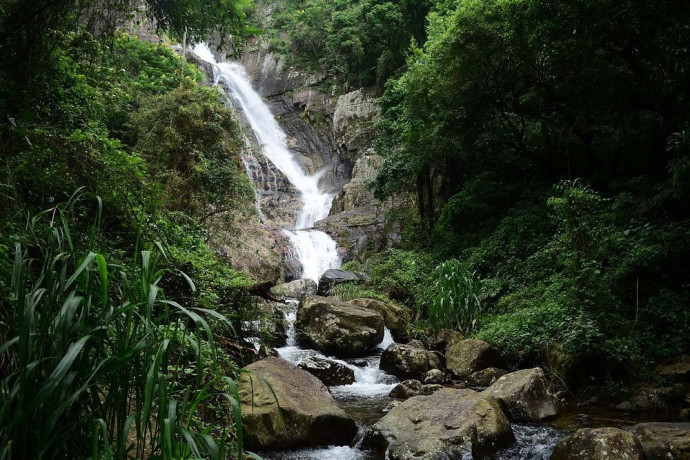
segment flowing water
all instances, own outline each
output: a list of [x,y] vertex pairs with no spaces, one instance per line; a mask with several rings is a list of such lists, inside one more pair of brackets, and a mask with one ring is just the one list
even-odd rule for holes
[[[214,65],[215,82],[224,84],[233,100],[237,103],[250,125],[263,154],[290,182],[300,193],[303,204],[293,229],[284,229],[283,232],[294,248],[303,269],[302,277],[312,279],[317,282],[321,274],[330,268],[339,268],[341,263],[335,241],[326,233],[311,229],[314,223],[328,215],[334,195],[320,191],[319,184],[321,173],[311,175],[297,162],[287,146],[286,135],[261,97],[253,88],[241,64],[233,62],[218,62],[205,44],[195,46],[193,52],[201,59]],[[250,164],[245,160],[245,166]]]
[[[327,217],[334,195],[319,191],[319,173],[310,176],[297,162],[287,146],[286,135],[260,96],[252,87],[242,66],[238,63],[218,62],[208,47],[200,43],[192,51],[201,59],[214,65],[215,83],[223,83],[231,98],[240,108],[248,121],[261,148],[261,152],[295,187],[300,193],[303,204],[293,228],[283,230],[303,268],[302,277],[312,279],[317,282],[321,274],[329,268],[338,268],[341,264],[335,241],[325,233],[311,229],[315,221]],[[261,452],[265,459],[311,459],[364,460],[376,458],[375,453],[360,449],[359,444],[367,428],[384,415],[387,406],[392,400],[387,396],[399,380],[379,369],[380,357],[383,350],[393,342],[390,332],[386,328],[384,339],[370,355],[364,358],[345,361],[323,355],[317,351],[303,348],[297,344],[294,323],[296,317],[297,301],[289,301],[285,312],[288,323],[287,345],[276,350],[282,358],[297,365],[307,357],[318,356],[327,358],[345,365],[355,372],[355,381],[352,385],[335,386],[328,388],[336,401],[360,426],[360,436],[353,446],[335,446],[286,452]],[[545,426],[513,425],[517,443],[499,455],[500,459],[547,459],[561,435],[557,430]],[[266,180],[271,171],[265,172],[254,157],[250,155],[242,158],[249,175],[263,184],[278,186],[275,175]],[[257,186],[257,211],[263,221],[260,205],[261,189]]]

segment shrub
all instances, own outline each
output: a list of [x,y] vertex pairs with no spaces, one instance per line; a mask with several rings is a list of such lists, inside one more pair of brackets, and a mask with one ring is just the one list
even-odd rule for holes
[[436,331],[443,328],[458,329],[467,334],[475,329],[482,314],[482,298],[484,297],[481,282],[475,272],[470,272],[465,265],[455,259],[450,259],[437,266],[431,276],[433,281],[430,285],[428,300],[427,315],[430,326]]

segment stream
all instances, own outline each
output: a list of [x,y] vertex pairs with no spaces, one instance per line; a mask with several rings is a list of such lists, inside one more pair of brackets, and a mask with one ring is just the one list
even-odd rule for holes
[[[242,112],[250,125],[263,154],[298,190],[303,204],[293,228],[281,230],[293,247],[295,255],[302,265],[302,278],[310,278],[317,282],[321,274],[329,268],[339,268],[341,264],[336,243],[328,234],[311,228],[315,222],[326,217],[330,210],[333,195],[319,190],[320,173],[309,175],[298,162],[288,148],[285,134],[261,97],[253,88],[242,66],[233,62],[218,62],[208,47],[202,43],[194,47],[193,52],[201,59],[213,65],[215,84],[222,84],[231,100]],[[323,355],[317,351],[300,347],[296,342],[294,326],[298,301],[290,300],[284,312],[289,323],[287,346],[277,349],[280,357],[296,365],[302,360],[311,356],[320,356],[342,363],[355,372],[355,382],[349,385],[333,386],[329,390],[339,406],[355,420],[360,428],[360,434],[353,446],[343,446],[308,449],[286,452],[259,452],[263,457],[269,459],[321,459],[360,460],[377,458],[374,453],[361,449],[359,445],[367,428],[383,416],[391,400],[388,395],[399,380],[379,369],[380,357],[383,350],[394,342],[387,328],[383,340],[367,357],[347,360],[341,360]],[[554,428],[546,426],[512,425],[517,441],[512,447],[500,453],[498,459],[547,459],[562,434]],[[261,191],[256,177],[250,171],[249,160],[244,159],[248,174],[255,180],[257,195],[257,209],[261,217],[260,200]]]

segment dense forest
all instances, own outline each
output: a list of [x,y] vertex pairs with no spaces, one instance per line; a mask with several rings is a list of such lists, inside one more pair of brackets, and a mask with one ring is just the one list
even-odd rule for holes
[[288,30],[286,38],[275,33],[273,46],[292,55],[295,62],[325,72],[345,88],[364,85],[378,88],[382,113],[376,145],[386,162],[373,186],[380,199],[402,191],[414,194],[417,209],[405,215],[408,233],[401,247],[357,267],[375,274],[369,287],[417,308],[422,335],[440,327],[459,328],[498,345],[508,357],[534,363],[549,360],[567,374],[586,362],[604,374],[636,374],[668,357],[688,352],[688,272],[690,225],[688,210],[688,125],[689,51],[688,9],[679,2],[559,2],[486,0],[384,2],[379,0],[310,2],[288,2],[274,20],[274,28]]
[[[368,274],[367,282],[339,289],[342,300],[368,296],[404,305],[415,311],[407,333],[428,344],[445,328],[492,343],[514,369],[538,364],[571,389],[657,379],[654,367],[690,353],[690,25],[690,9],[682,0],[552,0],[288,0],[272,2],[270,19],[257,17],[251,0],[41,1],[11,0],[0,4],[0,458],[241,458],[244,454],[237,383],[242,359],[238,336],[242,323],[257,316],[253,274],[233,269],[209,244],[208,229],[219,208],[227,228],[255,216],[253,190],[239,156],[245,145],[242,129],[218,88],[206,85],[201,72],[172,50],[171,44],[214,39],[227,55],[241,56],[244,39],[264,40],[293,67],[324,76],[324,90],[335,95],[362,87],[376,96],[380,109],[374,146],[385,162],[370,186],[379,200],[407,197],[387,218],[405,228],[400,242],[393,248],[347,264],[346,268]],[[155,29],[161,40],[141,41],[131,32],[138,27]]]

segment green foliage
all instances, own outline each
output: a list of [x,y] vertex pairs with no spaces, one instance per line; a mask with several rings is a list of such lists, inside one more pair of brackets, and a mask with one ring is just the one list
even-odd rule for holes
[[[131,453],[139,457],[158,454],[169,459],[183,454],[219,458],[221,449],[193,417],[199,403],[211,396],[213,375],[207,375],[205,361],[215,362],[218,352],[206,317],[224,318],[215,312],[195,307],[191,298],[172,299],[164,295],[165,277],[183,276],[193,296],[196,287],[189,278],[169,267],[157,268],[153,253],[146,251],[135,257],[130,267],[109,265],[103,255],[87,247],[87,252],[75,245],[68,222],[77,198],[63,206],[51,209],[31,219],[26,232],[27,242],[16,241],[12,279],[0,349],[5,365],[0,406],[0,436],[3,458],[50,458],[62,456],[107,456],[123,458]],[[193,369],[195,379],[181,379],[178,370]]]
[[409,306],[414,306],[423,298],[430,271],[431,272],[432,262],[429,256],[423,253],[410,251],[402,251],[393,249],[386,253],[374,255],[366,261],[365,269],[372,279],[368,284],[368,288],[383,293],[386,297]]
[[360,298],[367,298],[379,300],[385,302],[392,302],[389,298],[381,294],[377,291],[367,288],[355,283],[342,283],[335,286],[334,287],[331,294],[344,301],[348,301]]
[[482,300],[484,296],[480,280],[474,272],[469,272],[466,267],[459,260],[451,259],[443,262],[434,269],[431,276],[432,282],[429,287],[429,298],[426,315],[432,329],[437,332],[444,328],[459,330],[467,334],[474,330],[478,321],[483,314]]
[[513,311],[484,319],[484,324],[476,336],[497,346],[510,361],[521,364],[546,363],[544,354],[549,346],[558,346],[563,348],[564,353],[573,356],[583,355],[592,356],[597,354],[596,344],[600,343],[603,335],[597,323],[584,311],[571,311],[567,306],[571,301],[560,294],[551,292],[538,301],[528,298],[520,298],[521,293],[506,297],[502,306]]
[[213,33],[217,34],[223,40],[232,35],[237,36],[244,36],[253,30],[246,26],[246,17],[248,12],[253,6],[253,0],[174,0],[147,0],[148,14],[159,30],[165,31],[178,40],[186,33],[189,40],[205,40]]
[[[204,2],[185,0],[135,2],[130,0],[103,1],[87,0],[78,2],[73,0],[13,0],[3,3],[0,13],[0,79],[4,83],[0,87],[0,118],[5,120],[8,115],[19,120],[19,115],[33,113],[51,99],[45,97],[46,89],[59,88],[68,94],[73,85],[60,83],[53,78],[64,75],[62,55],[65,50],[64,46],[65,38],[84,32],[101,39],[96,47],[92,47],[87,57],[90,67],[97,71],[103,54],[97,48],[113,45],[115,30],[122,30],[125,25],[144,20],[147,15],[150,22],[176,39],[186,34],[191,41],[209,37],[213,32],[218,32],[221,40],[231,36],[236,39],[252,32],[245,24],[246,11],[252,6],[251,0],[217,0]],[[168,83],[173,82],[183,69],[178,63],[178,70],[159,75]],[[73,104],[76,109],[89,109],[91,104]],[[101,82],[108,82],[104,74]]]
[[227,209],[237,203],[243,204],[252,200],[253,191],[235,156],[241,149],[239,127],[229,111],[219,103],[220,95],[216,88],[196,87],[192,89],[179,89],[142,101],[142,106],[131,122],[135,128],[137,141],[134,148],[146,159],[154,179],[164,185],[166,205],[169,209],[183,211],[189,214],[196,212],[206,214],[205,203],[228,203]]
[[[144,456],[226,458],[231,444],[242,457],[241,427],[228,423],[227,409],[238,410],[236,385],[225,377],[236,373],[235,357],[223,352],[241,323],[251,316],[254,306],[245,288],[253,282],[213,256],[201,220],[216,212],[242,213],[237,210],[253,209],[251,189],[239,166],[240,132],[216,90],[199,87],[200,71],[183,63],[169,48],[117,34],[109,42],[110,50],[88,34],[54,32],[50,58],[36,69],[45,79],[38,87],[28,83],[21,91],[36,91],[27,97],[0,98],[2,113],[12,115],[1,125],[0,218],[0,342],[7,345],[2,348],[2,457],[42,458],[59,456],[106,457]],[[70,204],[68,213],[55,204],[67,201],[81,187],[102,198]],[[16,265],[11,263],[16,238],[21,242]],[[0,77],[2,91],[13,88],[4,72]],[[57,365],[64,360],[65,372],[52,378]],[[209,330],[221,335],[218,347]],[[180,191],[193,202],[180,202]],[[188,150],[180,150],[175,141],[182,143]],[[161,138],[146,137],[151,131]],[[102,225],[93,225],[94,215]],[[141,249],[156,247],[156,253]]]
[[[684,326],[671,333],[662,331],[672,318],[684,324],[688,269],[679,260],[688,257],[688,181],[687,103],[690,60],[677,39],[688,36],[687,13],[669,14],[680,6],[672,0],[650,6],[639,2],[544,2],[529,0],[462,0],[438,3],[428,17],[427,40],[411,47],[403,76],[389,80],[380,101],[383,115],[376,147],[386,160],[375,182],[377,196],[384,198],[401,191],[415,194],[420,226],[431,237],[428,243],[418,235],[406,245],[431,252],[436,260],[460,259],[467,273],[476,272],[486,289],[476,333],[526,361],[544,359],[544,349],[555,347],[572,355],[597,357],[601,369],[621,365],[636,369],[668,356],[688,351]],[[422,320],[435,312],[422,308]]]
[[[275,15],[269,31],[274,33],[271,42],[274,49],[283,52],[288,51],[296,57],[298,63],[314,70],[323,70],[338,82],[358,86],[383,85],[387,78],[398,73],[405,63],[405,52],[411,40],[423,41],[425,37],[424,23],[426,15],[433,3],[429,0],[409,0],[394,2],[379,0],[336,1],[310,0],[305,2],[289,1]],[[287,35],[287,44],[280,32],[285,31]]]

